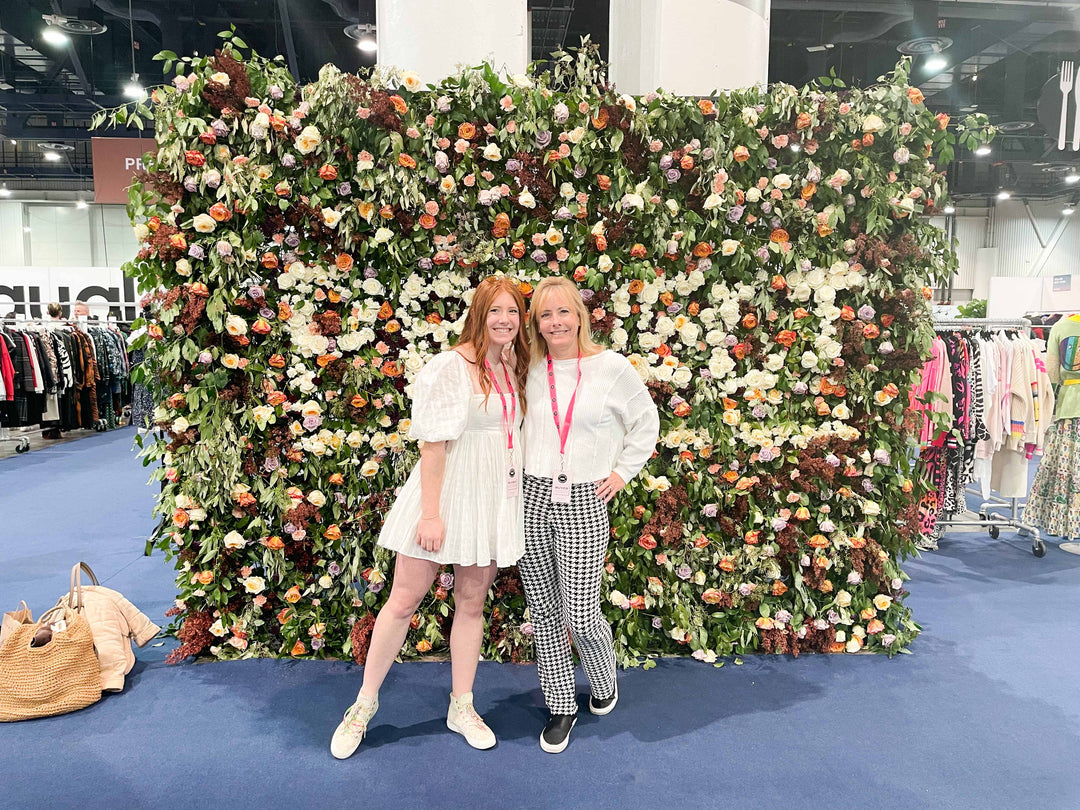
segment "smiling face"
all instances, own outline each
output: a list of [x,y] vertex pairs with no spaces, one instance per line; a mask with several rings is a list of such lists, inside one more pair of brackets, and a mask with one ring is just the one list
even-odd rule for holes
[[486,326],[489,344],[501,348],[512,343],[518,334],[521,323],[521,314],[518,305],[513,296],[506,292],[501,292],[492,302],[486,316]]
[[546,342],[550,353],[556,357],[566,357],[577,353],[580,321],[576,312],[567,299],[566,294],[563,290],[556,288],[545,296],[537,315],[537,327],[540,334]]

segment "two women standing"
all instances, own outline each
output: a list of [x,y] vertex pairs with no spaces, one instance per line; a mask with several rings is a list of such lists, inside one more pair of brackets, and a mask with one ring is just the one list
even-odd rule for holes
[[532,354],[521,325],[526,305],[517,287],[504,277],[489,277],[477,287],[458,346],[433,358],[415,380],[411,435],[422,443],[421,457],[385,521],[379,544],[398,552],[391,595],[376,619],[360,692],[336,730],[330,747],[335,757],[346,758],[358,748],[378,707],[378,691],[407,634],[410,620],[442,565],[455,565],[455,615],[451,634],[452,688],[446,725],[477,748],[491,748],[497,740],[473,707],[472,687],[482,642],[484,603],[498,568],[519,563],[534,630],[539,676],[551,717],[540,738],[541,747],[552,754],[565,750],[577,713],[568,629],[576,642],[591,686],[590,711],[606,715],[618,700],[612,632],[600,608],[600,583],[610,532],[606,505],[649,459],[658,436],[659,419],[649,393],[628,360],[595,344],[591,337],[588,314],[575,285],[565,278],[545,279],[536,289],[529,318]]

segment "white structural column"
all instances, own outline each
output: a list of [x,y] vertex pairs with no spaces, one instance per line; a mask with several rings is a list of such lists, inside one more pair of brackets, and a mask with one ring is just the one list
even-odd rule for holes
[[476,65],[488,60],[498,69],[504,68],[511,73],[523,73],[528,65],[530,49],[526,0],[376,0],[376,22],[378,46],[378,63],[417,72],[424,83],[436,83],[456,72],[458,65]]
[[771,0],[613,0],[610,5],[609,52],[612,79],[618,91],[638,95],[661,88],[679,95],[706,95],[714,90],[735,89],[767,82]]

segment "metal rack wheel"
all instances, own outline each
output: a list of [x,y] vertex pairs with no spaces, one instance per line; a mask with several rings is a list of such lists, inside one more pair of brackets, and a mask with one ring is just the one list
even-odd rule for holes
[[22,439],[16,446],[16,453],[21,454],[28,452],[30,449],[30,442],[26,439]]
[[1046,547],[1044,542],[1040,539],[1033,543],[1032,550],[1033,555],[1038,558],[1044,557],[1046,553]]
[[994,539],[998,538],[1000,534],[1000,528],[996,525],[991,525],[988,529],[989,536]]

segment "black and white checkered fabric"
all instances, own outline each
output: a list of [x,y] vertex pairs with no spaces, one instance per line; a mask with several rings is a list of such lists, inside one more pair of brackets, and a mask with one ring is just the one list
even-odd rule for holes
[[572,634],[595,698],[606,699],[614,693],[616,664],[611,629],[600,608],[600,584],[609,538],[609,518],[606,504],[596,495],[594,482],[573,484],[570,504],[551,503],[551,479],[526,475],[524,479],[525,533],[525,553],[518,564],[525,590],[533,627],[539,678],[549,712],[557,714],[574,714],[577,710],[572,652],[567,630]]

